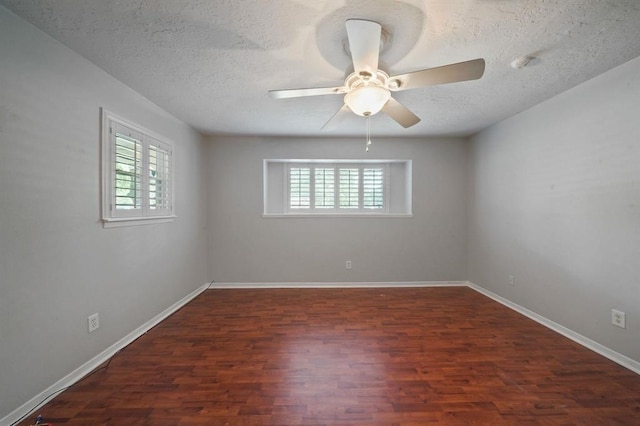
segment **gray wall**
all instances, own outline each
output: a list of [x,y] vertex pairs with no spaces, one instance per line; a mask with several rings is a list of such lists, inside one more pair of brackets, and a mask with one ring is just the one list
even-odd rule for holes
[[[469,214],[469,280],[635,360],[640,360],[640,57],[482,132],[472,139]],[[610,322],[612,307],[627,313],[627,330],[616,328]],[[515,286],[507,286],[507,274],[515,275]]]
[[[206,282],[204,175],[204,144],[197,133],[76,54],[0,7],[0,191],[0,419],[168,307]],[[174,223],[109,229],[103,229],[100,222],[99,137],[99,110],[101,106],[165,137],[175,143],[176,209],[178,217]],[[100,314],[101,328],[91,335],[87,334],[87,316],[95,312]]]
[[[363,139],[320,139],[221,137],[211,138],[209,149],[209,276],[217,282],[329,282],[466,280],[466,195],[467,143],[460,139],[441,139],[423,140],[376,138],[374,134],[374,144],[370,153],[365,153]],[[413,218],[263,218],[263,189],[262,184],[263,162],[264,158],[339,159],[367,158],[413,160]],[[345,270],[345,260],[352,260],[353,270]]]

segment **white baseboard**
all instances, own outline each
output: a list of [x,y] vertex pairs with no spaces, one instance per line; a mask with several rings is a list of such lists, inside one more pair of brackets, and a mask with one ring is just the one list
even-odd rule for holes
[[263,282],[241,283],[220,283],[214,282],[210,285],[209,289],[249,289],[272,288],[378,288],[401,287],[444,287],[467,286],[467,281],[408,281],[404,282]]
[[0,425],[10,425],[22,418],[27,416],[45,404],[59,394],[63,390],[77,382],[83,378],[114,355],[120,350],[128,345],[144,334],[197,296],[209,288],[210,283],[206,283],[187,295],[112,345],[90,360],[50,386],[29,400],[0,420]]
[[640,375],[640,362],[634,360],[592,340],[578,333],[544,317],[536,313],[471,282],[466,282],[469,287],[490,298],[504,305],[550,329],[597,353]]

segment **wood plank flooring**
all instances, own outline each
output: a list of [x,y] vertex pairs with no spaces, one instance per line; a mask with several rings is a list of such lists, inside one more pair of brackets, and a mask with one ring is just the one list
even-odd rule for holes
[[[466,287],[436,288],[310,289],[208,290],[115,356],[108,366],[81,381],[36,412],[55,425],[375,425],[503,425],[640,425],[640,376],[588,350]],[[32,424],[35,414],[21,424]]]

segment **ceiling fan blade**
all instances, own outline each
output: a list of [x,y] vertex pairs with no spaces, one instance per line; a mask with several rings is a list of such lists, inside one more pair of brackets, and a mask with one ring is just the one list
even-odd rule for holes
[[348,106],[344,104],[341,109],[340,109],[322,126],[321,130],[331,130],[337,127],[343,120],[345,118],[351,114],[351,111]]
[[381,32],[381,25],[373,21],[354,19],[350,19],[346,21],[346,26],[350,50],[354,67],[356,73],[366,72],[374,76],[377,71],[378,67]]
[[284,98],[288,98],[301,97],[322,95],[337,94],[345,94],[346,88],[342,86],[337,87],[308,88],[296,89],[270,90],[269,94],[271,97],[280,99]]
[[408,109],[393,98],[390,98],[388,102],[384,106],[381,110],[402,126],[406,128],[410,127],[416,124],[422,120]]
[[[484,74],[485,66],[485,62],[483,58],[472,60],[418,71],[389,77],[390,89],[394,91],[404,90],[436,85],[479,79]],[[393,88],[394,80],[397,80],[398,88]]]

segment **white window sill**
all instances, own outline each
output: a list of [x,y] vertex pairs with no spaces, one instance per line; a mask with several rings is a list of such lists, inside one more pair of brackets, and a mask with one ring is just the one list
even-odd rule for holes
[[304,214],[297,213],[293,214],[262,214],[262,218],[366,218],[387,219],[408,218],[412,218],[414,214],[392,214],[360,213],[342,214],[324,213],[312,213]]
[[158,216],[154,217],[135,217],[113,218],[103,218],[102,220],[104,228],[110,228],[130,226],[136,226],[154,224],[173,222],[176,216]]

